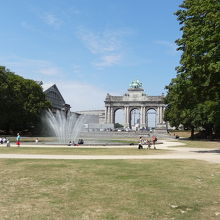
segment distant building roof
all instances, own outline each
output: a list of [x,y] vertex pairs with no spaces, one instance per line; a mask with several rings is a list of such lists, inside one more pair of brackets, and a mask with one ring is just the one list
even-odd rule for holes
[[69,108],[65,110],[69,110],[70,109],[70,105],[66,104],[65,101],[56,85],[56,84],[49,83],[47,84],[43,84],[42,87],[44,92],[46,96],[46,99],[51,102],[52,108],[55,109],[63,110],[65,108]]
[[42,87],[44,92],[48,89],[54,85],[56,84],[53,83],[46,83],[41,85]]

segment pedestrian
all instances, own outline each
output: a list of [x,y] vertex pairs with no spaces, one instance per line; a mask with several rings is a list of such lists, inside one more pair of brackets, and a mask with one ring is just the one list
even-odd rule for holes
[[152,136],[152,142],[155,150],[156,148],[155,144],[157,140],[157,137],[156,136]]
[[19,148],[20,146],[20,138],[21,138],[19,133],[17,133],[16,142],[16,144]]
[[141,136],[139,139],[138,149],[143,149],[143,145],[141,144],[143,144],[143,140]]
[[37,145],[39,141],[38,138],[36,138],[35,142]]
[[6,141],[6,146],[9,147],[10,147],[10,142],[8,138]]
[[151,143],[147,138],[147,144],[149,150],[151,147]]
[[78,144],[84,144],[84,140],[83,139],[79,139],[78,142]]

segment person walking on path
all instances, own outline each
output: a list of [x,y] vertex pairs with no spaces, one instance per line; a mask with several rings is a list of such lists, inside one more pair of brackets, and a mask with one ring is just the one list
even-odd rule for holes
[[16,142],[16,144],[19,148],[20,146],[20,135],[21,134],[17,133]]
[[156,148],[155,144],[157,140],[157,137],[156,136],[152,136],[152,142],[155,150]]
[[143,141],[144,141],[142,137],[140,137],[139,140],[138,149],[143,149]]
[[150,149],[151,148],[151,144],[150,140],[147,139],[146,143],[148,147],[147,149]]

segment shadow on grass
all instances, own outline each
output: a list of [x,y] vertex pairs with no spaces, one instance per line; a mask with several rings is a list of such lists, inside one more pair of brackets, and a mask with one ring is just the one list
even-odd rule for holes
[[215,149],[217,150],[203,150],[197,151],[193,151],[191,152],[200,153],[216,153],[220,154],[220,149]]
[[182,141],[180,140],[187,141],[194,141],[209,142],[220,142],[220,139],[207,139],[203,138],[205,139],[193,138],[179,137],[181,138],[172,138],[178,140]]

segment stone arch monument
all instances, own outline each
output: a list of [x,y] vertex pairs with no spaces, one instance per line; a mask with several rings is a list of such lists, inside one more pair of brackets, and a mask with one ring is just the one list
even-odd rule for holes
[[164,115],[165,105],[164,101],[164,97],[163,95],[159,96],[148,96],[148,95],[144,93],[144,89],[142,88],[142,84],[140,81],[136,80],[131,83],[127,93],[126,93],[122,96],[113,96],[109,94],[107,94],[105,101],[105,123],[114,125],[115,123],[115,114],[118,109],[122,109],[124,112],[124,128],[131,128],[131,111],[134,109],[138,109],[140,112],[140,118],[139,127],[142,128],[147,128],[147,111],[151,109],[154,109],[156,113],[156,125],[155,129],[166,129],[166,124],[163,119]]

